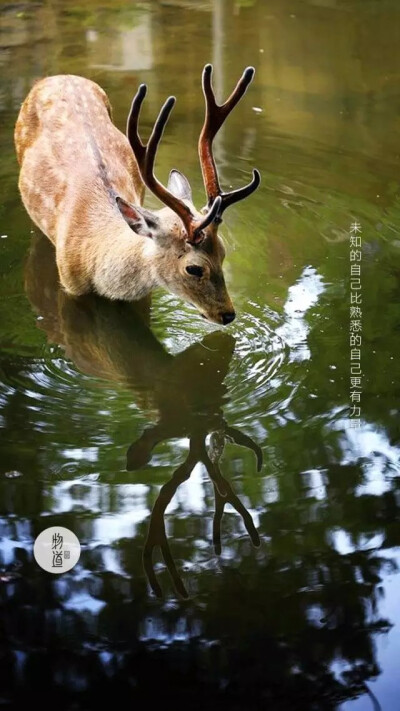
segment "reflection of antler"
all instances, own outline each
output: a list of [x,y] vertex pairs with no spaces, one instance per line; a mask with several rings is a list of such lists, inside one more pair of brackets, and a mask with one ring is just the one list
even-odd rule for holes
[[180,576],[177,571],[170,549],[167,537],[166,537],[164,516],[165,510],[180,484],[188,479],[196,463],[191,451],[184,463],[175,471],[172,477],[161,489],[152,511],[147,539],[143,551],[143,563],[144,569],[151,587],[157,597],[162,597],[162,591],[155,574],[152,557],[154,547],[160,546],[163,557],[171,576],[176,590],[182,597],[187,598],[188,594]]
[[[220,528],[225,506],[228,501],[242,517],[244,524],[254,546],[258,547],[260,544],[260,539],[252,518],[250,514],[240,500],[233,491],[229,483],[224,479],[227,490],[224,499],[214,484],[215,504],[215,511],[213,523],[213,543],[216,554],[220,556],[221,550],[221,533]],[[239,445],[244,446],[250,449],[255,453],[257,460],[257,471],[260,472],[262,465],[262,450],[251,438],[245,435],[234,428],[226,426],[225,430],[215,432],[211,434],[210,448],[210,459],[212,460],[214,468],[219,472],[219,460],[223,452],[225,441],[227,437]]]
[[[211,433],[210,452],[208,453],[205,441],[207,436],[207,432],[198,433],[190,438],[190,444],[188,457],[174,473],[171,478],[161,489],[152,511],[148,534],[143,553],[143,565],[150,585],[157,598],[163,595],[155,574],[152,557],[154,548],[160,546],[163,558],[172,578],[177,593],[187,599],[188,593],[178,572],[170,550],[169,543],[166,535],[164,515],[167,507],[180,484],[189,479],[194,468],[198,462],[203,463],[213,484],[215,500],[215,511],[213,525],[213,541],[215,552],[219,555],[221,551],[221,521],[226,503],[230,503],[242,517],[244,524],[254,546],[260,546],[260,539],[251,516],[219,469],[219,460],[223,452],[226,439],[231,439],[238,444],[245,446],[255,452],[257,459],[257,470],[260,471],[262,464],[262,451],[248,436],[233,428],[226,426]],[[135,442],[130,448],[131,454],[135,451]]]

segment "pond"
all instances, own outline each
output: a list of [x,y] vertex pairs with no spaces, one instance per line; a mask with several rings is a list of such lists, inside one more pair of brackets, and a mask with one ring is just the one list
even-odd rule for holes
[[[0,345],[1,448],[0,471],[0,701],[6,708],[38,699],[43,707],[83,710],[122,700],[148,703],[159,699],[175,708],[364,710],[397,708],[399,651],[400,377],[400,120],[400,8],[394,0],[220,0],[147,2],[46,0],[2,5],[0,44],[0,194]],[[200,72],[207,62],[213,62],[217,99],[227,97],[247,64],[256,67],[254,82],[218,136],[214,150],[224,188],[244,186],[256,166],[263,180],[258,192],[227,210],[221,230],[227,250],[225,273],[238,318],[226,329],[204,322],[190,306],[160,289],[148,304],[115,303],[93,296],[73,300],[60,289],[51,245],[30,220],[19,197],[13,132],[20,105],[38,77],[72,72],[95,80],[108,92],[116,125],[123,131],[133,94],[142,81],[150,87],[142,115],[143,134],[148,135],[161,104],[171,93],[178,98],[157,156],[157,173],[164,182],[174,166],[190,178],[196,206],[205,202],[196,146],[204,114]],[[54,576],[40,568],[33,555],[34,540],[46,528],[59,526],[73,530],[82,545],[79,561],[70,571]],[[145,204],[157,208],[157,199],[147,194]]]

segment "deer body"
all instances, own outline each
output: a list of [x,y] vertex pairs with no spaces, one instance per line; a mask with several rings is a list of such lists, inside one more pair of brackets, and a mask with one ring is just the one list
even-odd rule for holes
[[162,282],[154,243],[134,233],[123,217],[116,204],[116,195],[123,195],[127,201],[140,205],[145,191],[128,139],[112,124],[110,107],[105,93],[98,85],[84,78],[72,76],[56,76],[47,78],[35,85],[22,107],[16,127],[17,154],[21,167],[19,186],[24,203],[31,218],[55,245],[61,283],[67,292],[77,296],[89,292],[92,288],[99,293],[112,299],[130,300],[142,297]]
[[[78,296],[94,291],[107,298],[131,301],[140,299],[157,287],[162,286],[195,305],[205,318],[218,323],[229,323],[234,317],[233,306],[226,289],[222,268],[225,251],[216,226],[221,220],[224,193],[218,193],[219,185],[214,183],[214,195],[209,194],[209,207],[200,213],[193,205],[190,187],[185,177],[176,170],[171,171],[167,189],[159,183],[152,172],[156,150],[174,101],[170,98],[163,107],[147,146],[143,146],[137,134],[137,122],[146,87],[141,87],[133,102],[128,124],[128,139],[112,123],[110,104],[104,91],[92,81],[71,74],[44,78],[35,85],[22,105],[15,129],[15,141],[18,160],[21,166],[19,186],[24,205],[33,221],[55,245],[57,265],[61,284],[67,293]],[[141,207],[146,184],[167,206],[152,212]]]

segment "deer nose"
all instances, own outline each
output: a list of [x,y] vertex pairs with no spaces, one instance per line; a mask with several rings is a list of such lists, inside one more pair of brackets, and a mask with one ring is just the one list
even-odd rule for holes
[[236,315],[234,311],[230,312],[226,312],[222,314],[222,321],[223,325],[226,325],[230,323],[234,320]]

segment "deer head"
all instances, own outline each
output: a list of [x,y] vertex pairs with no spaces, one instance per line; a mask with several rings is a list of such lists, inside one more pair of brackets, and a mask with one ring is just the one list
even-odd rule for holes
[[243,96],[254,76],[254,68],[248,67],[244,72],[236,87],[224,104],[217,105],[211,81],[212,65],[204,67],[202,83],[206,106],[205,121],[200,135],[198,148],[202,172],[207,198],[207,205],[199,211],[194,206],[189,182],[178,170],[171,170],[167,188],[158,181],[153,171],[156,152],[170,114],[175,103],[175,97],[169,97],[161,109],[147,144],[143,145],[138,132],[139,113],[148,88],[142,84],[133,100],[127,123],[127,136],[134,153],[144,183],[166,206],[158,211],[151,211],[117,198],[119,209],[128,223],[136,232],[152,239],[157,247],[157,265],[160,278],[169,290],[195,306],[203,317],[213,322],[226,325],[235,319],[234,308],[226,288],[222,267],[225,254],[224,245],[217,232],[224,210],[230,205],[250,195],[260,185],[260,173],[254,169],[252,181],[244,187],[230,192],[222,192],[212,152],[213,139],[229,114]]

